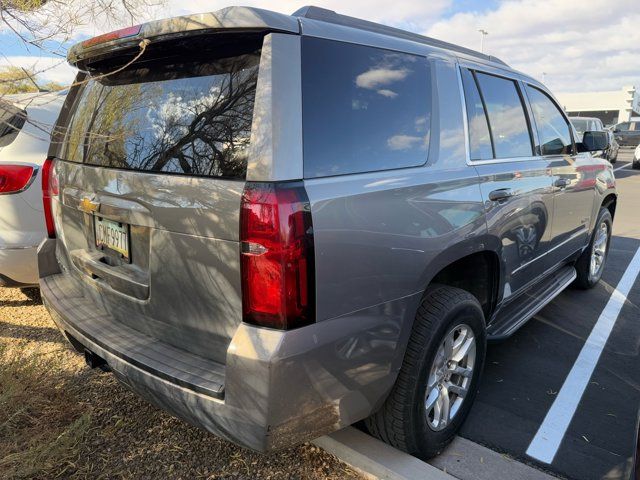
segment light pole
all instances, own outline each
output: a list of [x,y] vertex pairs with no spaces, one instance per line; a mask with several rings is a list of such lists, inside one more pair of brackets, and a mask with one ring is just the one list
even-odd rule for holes
[[544,85],[546,78],[546,74],[547,76],[546,72],[542,72],[542,82]]
[[481,34],[481,53],[484,53],[484,40],[485,36],[489,34],[489,32],[482,28],[477,31]]

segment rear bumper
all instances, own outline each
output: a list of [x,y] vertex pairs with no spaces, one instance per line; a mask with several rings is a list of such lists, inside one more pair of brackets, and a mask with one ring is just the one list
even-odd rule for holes
[[22,287],[36,285],[38,284],[37,251],[37,247],[33,246],[24,247],[8,246],[0,246],[0,286],[9,287]]
[[78,344],[103,358],[120,381],[150,402],[184,420],[233,442],[260,452],[266,452],[309,440],[344,427],[369,415],[383,400],[395,380],[390,363],[370,355],[357,358],[357,349],[348,347],[363,337],[362,328],[368,329],[373,325],[364,321],[358,326],[337,325],[330,321],[287,332],[258,328],[243,324],[239,325],[227,350],[225,366],[168,345],[134,330],[123,332],[126,326],[108,318],[100,306],[83,297],[82,290],[91,286],[78,288],[78,280],[68,274],[47,270],[46,265],[53,263],[45,258],[55,253],[54,240],[47,240],[40,248],[41,275],[46,272],[40,282],[44,303],[60,330],[72,338],[77,349]]

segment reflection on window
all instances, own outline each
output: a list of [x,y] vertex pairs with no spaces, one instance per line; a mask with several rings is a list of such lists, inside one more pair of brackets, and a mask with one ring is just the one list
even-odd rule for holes
[[548,96],[537,88],[533,87],[527,86],[527,91],[540,141],[541,155],[552,155],[567,154],[571,153],[572,147],[572,143],[569,126],[560,111]]
[[374,171],[422,165],[426,162],[429,139],[431,102],[431,91],[429,65],[426,58],[392,51],[314,38],[304,38],[303,43],[303,80],[304,173],[306,178],[352,173]]
[[107,77],[102,84],[93,79],[86,85],[77,100],[78,107],[70,124],[62,157],[68,160],[109,167],[148,171],[210,176],[240,178],[245,176],[258,70],[259,53],[238,56],[216,61],[172,61],[167,68],[142,68],[138,71],[127,71],[118,78]]
[[531,156],[532,152],[530,135],[523,107],[515,82],[507,79],[481,73],[477,73],[478,82],[485,102],[495,149],[496,158],[505,158]]
[[[575,128],[578,134],[581,135],[586,131],[588,130],[588,123],[586,120],[582,119],[571,119],[571,122]],[[529,90],[529,95],[531,95],[530,91]]]
[[468,122],[470,150],[470,158],[473,160],[493,159],[493,153],[487,120],[483,104],[480,96],[472,73],[466,69],[461,70],[465,99]]
[[0,99],[0,147],[5,147],[12,143],[15,139],[25,123],[27,118],[27,114],[26,110],[17,107],[7,102]]

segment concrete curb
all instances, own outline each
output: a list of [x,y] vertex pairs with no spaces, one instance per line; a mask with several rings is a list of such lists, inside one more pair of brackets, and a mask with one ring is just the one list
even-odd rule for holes
[[452,480],[456,478],[429,464],[396,449],[352,427],[347,428],[317,439],[313,443],[317,446],[334,455],[346,463],[369,479],[396,480]]
[[432,465],[453,475],[460,480],[486,480],[507,479],[530,480],[551,480],[556,478],[539,470],[466,439],[457,436],[441,455],[429,461]]

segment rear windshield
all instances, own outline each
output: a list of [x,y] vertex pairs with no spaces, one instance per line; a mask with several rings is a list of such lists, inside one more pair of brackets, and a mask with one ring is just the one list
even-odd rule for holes
[[27,112],[23,109],[17,107],[5,101],[0,100],[0,148],[10,145],[15,139],[25,123],[27,118]]
[[588,129],[588,123],[586,120],[578,119],[571,119],[571,122],[575,128],[577,132],[577,133],[582,134]]
[[98,166],[142,171],[233,178],[245,178],[246,169],[261,46],[254,41],[245,45],[235,42],[233,54],[219,58],[198,48],[193,49],[199,54],[179,55],[137,63],[122,72],[89,81],[81,90],[74,103],[74,108],[60,157],[65,160]]

